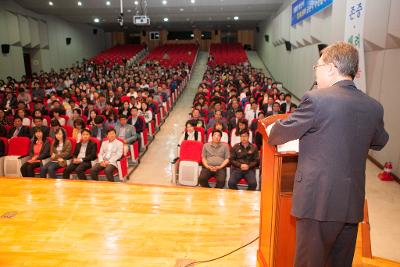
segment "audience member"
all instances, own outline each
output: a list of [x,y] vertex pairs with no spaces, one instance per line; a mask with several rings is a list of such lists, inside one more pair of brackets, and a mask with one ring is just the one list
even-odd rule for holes
[[81,140],[76,146],[73,156],[72,161],[65,169],[63,176],[64,179],[69,179],[71,173],[75,171],[79,179],[83,180],[87,179],[84,172],[92,167],[91,162],[97,158],[97,144],[90,140],[91,132],[87,129],[83,129],[81,132]]

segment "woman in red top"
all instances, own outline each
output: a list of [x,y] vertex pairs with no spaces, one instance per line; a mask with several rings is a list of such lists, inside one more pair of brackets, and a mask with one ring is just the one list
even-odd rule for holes
[[21,173],[23,177],[34,177],[34,169],[41,166],[41,161],[46,158],[50,157],[50,145],[48,141],[43,139],[43,132],[41,128],[35,128],[33,136],[30,147],[29,153],[30,159],[21,166]]

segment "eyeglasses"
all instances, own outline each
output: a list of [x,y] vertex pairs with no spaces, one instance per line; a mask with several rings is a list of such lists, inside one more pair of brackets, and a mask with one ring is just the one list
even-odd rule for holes
[[319,67],[324,66],[329,64],[316,64],[312,66],[313,70],[315,70]]
[[[320,67],[323,66],[331,64],[332,63],[327,63],[323,64],[316,64],[312,66],[313,68],[313,70],[315,70]],[[338,67],[334,64],[332,65],[336,68]]]

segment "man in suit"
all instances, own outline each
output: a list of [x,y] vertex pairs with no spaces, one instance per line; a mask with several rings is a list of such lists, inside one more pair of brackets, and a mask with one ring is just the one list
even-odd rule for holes
[[71,172],[76,171],[78,178],[82,180],[86,180],[85,171],[91,168],[91,162],[97,158],[97,145],[90,140],[91,132],[87,129],[83,129],[81,133],[81,140],[76,146],[73,156],[72,162],[65,169],[63,176],[64,179],[69,179]]
[[94,137],[101,141],[106,137],[106,130],[104,124],[104,119],[102,116],[98,115],[99,116],[96,116],[94,120],[95,124],[96,125],[92,127],[91,132],[92,137]]
[[43,118],[41,117],[34,117],[33,120],[33,124],[34,126],[30,129],[31,131],[30,137],[33,138],[36,129],[39,128],[42,130],[43,134],[43,139],[45,140],[49,135],[49,131],[50,131],[49,127],[43,125]]
[[291,102],[291,95],[289,94],[285,94],[285,102],[284,102],[280,105],[280,109],[283,114],[288,113],[290,113],[292,107],[298,108],[297,107],[297,106]]
[[133,143],[134,141],[138,139],[138,136],[136,132],[135,127],[129,124],[127,124],[127,117],[124,115],[120,115],[119,120],[120,121],[116,124],[115,128],[117,136],[118,137],[122,139],[129,145]]
[[18,116],[14,118],[14,127],[11,128],[8,133],[7,138],[10,138],[18,136],[19,137],[30,137],[30,128],[27,126],[22,125],[22,119]]
[[145,126],[144,120],[138,117],[138,111],[137,107],[132,107],[131,112],[131,117],[128,121],[129,124],[135,127],[137,134],[140,135],[143,130]]
[[356,241],[358,223],[362,221],[365,196],[365,171],[366,161],[369,149],[381,150],[387,142],[389,137],[384,128],[382,105],[356,88],[353,80],[358,70],[358,53],[356,48],[349,44],[342,42],[331,45],[324,49],[320,58],[314,67],[318,89],[306,93],[302,99],[300,106],[288,119],[276,122],[271,131],[268,142],[272,145],[278,145],[294,139],[300,139],[299,158],[294,182],[292,215],[296,217],[296,244],[295,267],[319,267],[323,266],[342,267],[350,267],[352,263]]
[[117,168],[117,161],[122,157],[123,153],[123,143],[115,138],[117,138],[115,129],[110,128],[107,132],[107,136],[108,140],[103,141],[98,156],[98,162],[95,166],[91,168],[91,176],[93,180],[98,180],[98,174],[101,170],[105,170],[105,173],[108,181],[114,181],[113,173]]
[[229,120],[228,127],[229,132],[233,131],[231,130],[235,128],[236,128],[238,121],[244,118],[244,113],[242,109],[240,108],[241,109],[237,109],[235,113],[235,116]]

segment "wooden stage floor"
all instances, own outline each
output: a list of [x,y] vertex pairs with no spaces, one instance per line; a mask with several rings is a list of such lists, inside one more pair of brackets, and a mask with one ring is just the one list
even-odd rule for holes
[[[243,245],[258,236],[260,193],[256,192],[193,188],[148,186],[104,182],[71,181],[44,179],[0,178],[0,216],[9,212],[10,217],[15,213],[13,218],[0,218],[0,266],[33,266],[37,267],[54,266],[130,266],[163,266],[175,266],[178,259],[205,260],[222,255]],[[256,266],[256,252],[258,245],[258,240],[251,245],[221,260],[198,266]]]
[[[247,243],[258,236],[260,192],[224,190],[196,188],[138,185],[102,182],[41,179],[0,178],[0,266],[69,267],[103,266],[118,267],[123,266],[158,267],[181,266],[182,260],[205,260],[223,255]],[[255,267],[258,240],[244,249],[217,261],[195,266],[224,267]],[[366,259],[361,257],[360,233],[353,267],[400,266],[394,263],[379,259]]]

